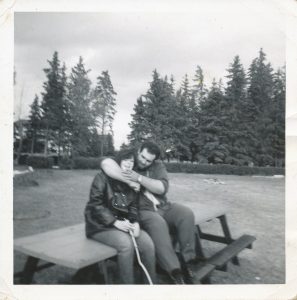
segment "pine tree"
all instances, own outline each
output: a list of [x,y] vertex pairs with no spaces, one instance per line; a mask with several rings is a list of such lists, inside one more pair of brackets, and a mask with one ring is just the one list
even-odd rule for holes
[[41,108],[39,104],[39,99],[37,95],[35,95],[33,102],[30,106],[30,112],[29,117],[27,134],[31,141],[31,153],[34,153],[35,148],[36,140],[39,136],[42,125],[42,119]]
[[71,148],[71,120],[69,104],[68,89],[68,79],[66,73],[66,67],[64,63],[61,72],[62,78],[61,76],[62,85],[64,88],[63,95],[64,93],[63,110],[63,121],[61,121],[60,125],[60,129],[58,133],[58,138],[59,152],[61,147],[63,148],[63,153],[66,154],[68,153],[70,148]]
[[116,93],[113,88],[110,77],[107,71],[103,71],[97,79],[97,83],[96,87],[94,91],[93,111],[95,116],[96,124],[99,129],[102,140],[100,148],[100,154],[103,155],[104,153],[104,144],[108,141],[104,138],[108,134],[113,135],[113,124],[114,116],[116,112],[115,108],[116,104],[116,98],[115,100]]
[[146,94],[137,99],[137,103],[134,107],[134,112],[132,115],[132,122],[129,124],[131,128],[131,133],[129,136],[129,140],[134,147],[145,139],[151,139],[158,143],[163,153],[169,148],[173,146],[174,126],[172,125],[174,114],[173,114],[175,103],[172,84],[168,82],[167,78],[162,79],[156,69],[153,72],[153,79]]
[[188,123],[189,123],[186,131],[190,142],[189,148],[191,153],[191,161],[197,160],[197,155],[201,149],[200,136],[200,122],[199,118],[200,104],[201,102],[205,101],[208,92],[204,82],[204,76],[202,68],[198,65],[194,75],[193,81],[193,85],[190,91],[189,110]]
[[273,150],[272,155],[274,159],[274,166],[280,167],[284,165],[285,159],[285,109],[286,89],[285,91],[286,84],[286,80],[285,67],[284,67],[277,70],[274,77],[273,99],[272,112],[272,123],[274,127],[273,130],[272,140],[271,141]]
[[270,63],[266,63],[266,54],[260,48],[259,56],[253,60],[249,70],[249,84],[247,101],[244,110],[247,123],[248,136],[250,137],[250,145],[251,153],[248,155],[254,158],[255,163],[261,166],[273,164],[271,141],[273,133],[272,118],[271,113],[273,93],[273,71]]
[[212,85],[209,92],[207,97],[200,103],[200,141],[200,145],[201,149],[200,154],[205,157],[206,157],[209,163],[223,163],[230,153],[228,149],[227,141],[224,128],[223,108],[225,103],[224,95],[220,84],[213,80]]
[[229,155],[226,159],[226,163],[239,165],[246,164],[252,160],[248,155],[248,136],[246,132],[246,128],[243,122],[243,109],[246,99],[246,88],[247,82],[245,72],[240,60],[239,56],[235,56],[233,61],[228,70],[228,74],[226,77],[228,78],[227,85],[225,92],[225,102],[223,107],[224,129]]
[[194,83],[192,88],[191,95],[195,102],[198,107],[199,107],[201,101],[203,101],[207,95],[207,89],[204,82],[204,76],[202,68],[198,65],[196,70],[195,73],[193,81]]
[[192,121],[190,115],[195,109],[195,103],[191,102],[191,90],[189,82],[188,76],[189,75],[185,74],[180,89],[177,90],[176,95],[176,107],[174,125],[175,128],[174,143],[176,151],[175,150],[175,155],[178,156],[181,161],[185,160],[189,160],[191,156],[190,146],[191,142],[191,138],[188,133],[188,131],[192,125]]
[[43,125],[45,129],[45,144],[44,153],[46,154],[48,151],[48,143],[51,138],[58,146],[58,152],[60,148],[60,141],[61,133],[64,129],[65,119],[65,95],[66,91],[65,74],[65,67],[61,68],[60,63],[58,56],[58,52],[56,50],[51,61],[48,60],[50,67],[44,69],[45,75],[46,73],[47,81],[43,85],[45,91],[42,94],[43,97],[41,105],[43,113]]
[[136,103],[133,108],[134,112],[131,116],[132,116],[132,121],[128,124],[131,128],[131,132],[128,137],[130,143],[136,147],[142,143],[145,139],[150,138],[151,125],[149,122],[149,114],[147,114],[148,105],[147,104],[143,98],[145,97],[139,97]]
[[91,139],[92,130],[95,126],[95,121],[91,109],[91,82],[88,76],[89,70],[86,70],[83,62],[83,58],[79,56],[79,62],[72,68],[68,84],[68,107],[70,119],[69,133],[70,137],[71,147],[72,156],[82,155],[84,156],[88,154],[88,146]]

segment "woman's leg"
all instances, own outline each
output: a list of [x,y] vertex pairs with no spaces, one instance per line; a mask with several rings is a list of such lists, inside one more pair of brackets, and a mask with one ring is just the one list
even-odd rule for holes
[[111,229],[105,231],[99,232],[92,236],[92,239],[98,241],[115,248],[118,252],[117,259],[120,279],[123,284],[134,284],[134,272],[133,268],[134,258],[134,248],[133,243],[129,234],[119,230],[115,229]]
[[150,276],[153,283],[156,283],[156,272],[155,267],[156,269],[155,254],[155,249],[154,244],[152,240],[148,234],[145,231],[141,230],[140,233],[139,237],[136,238],[136,240],[139,250],[141,258],[143,264],[146,268]]

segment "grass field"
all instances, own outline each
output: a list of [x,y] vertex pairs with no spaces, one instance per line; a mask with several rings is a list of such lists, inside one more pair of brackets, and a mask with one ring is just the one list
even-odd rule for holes
[[[195,202],[212,205],[225,205],[228,209],[227,217],[233,238],[238,237],[243,234],[250,234],[257,237],[252,250],[247,249],[240,253],[240,266],[228,265],[228,272],[214,271],[212,275],[212,284],[279,284],[285,282],[285,178],[237,176],[224,175],[170,174],[170,186],[169,197],[170,201],[182,203],[189,206]],[[83,222],[83,210],[88,198],[89,188],[96,171],[91,170],[64,171],[60,170],[36,171],[33,177],[36,185],[16,184],[14,188],[14,238],[20,237]],[[35,276],[35,284],[62,284],[69,283],[73,270],[62,267],[56,266],[42,271]],[[17,272],[22,270],[26,258],[22,253],[14,252],[14,271]],[[213,221],[203,225],[202,230],[216,233],[219,229],[217,222]],[[205,241],[203,245],[208,255],[214,253],[220,246]]]

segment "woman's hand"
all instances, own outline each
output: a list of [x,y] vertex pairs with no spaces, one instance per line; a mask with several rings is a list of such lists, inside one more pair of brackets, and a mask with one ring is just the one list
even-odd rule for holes
[[124,178],[130,181],[137,182],[140,175],[134,171],[132,170],[128,171],[122,171],[122,174]]
[[129,187],[133,189],[135,192],[139,192],[140,190],[140,184],[136,182],[130,181],[128,183]]
[[132,230],[134,237],[138,238],[137,237],[140,235],[140,227],[138,222],[136,222],[132,224],[133,226],[133,230]]
[[134,231],[134,224],[131,223],[127,220],[116,220],[113,225],[118,229],[125,232],[129,232],[129,230]]

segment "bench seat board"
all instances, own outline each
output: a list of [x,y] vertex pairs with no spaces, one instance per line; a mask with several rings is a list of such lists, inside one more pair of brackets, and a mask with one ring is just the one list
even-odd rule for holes
[[206,264],[200,267],[198,271],[195,271],[195,278],[200,281],[204,279],[205,277],[209,276],[209,275],[215,268],[215,266],[211,264],[206,263]]
[[84,224],[78,224],[78,225],[67,227],[60,229],[34,235],[17,239],[14,242],[14,248],[22,253],[59,265],[75,269],[79,269],[111,257],[117,255],[117,251],[113,248],[108,246],[86,238],[84,231]]
[[242,236],[212,256],[208,261],[209,264],[212,264],[219,268],[224,266],[229,260],[240,252],[249,245],[250,245],[257,239],[253,236],[247,235],[242,235]]

